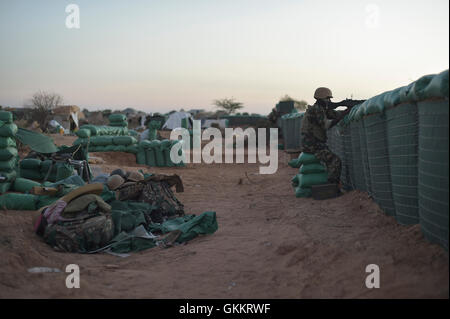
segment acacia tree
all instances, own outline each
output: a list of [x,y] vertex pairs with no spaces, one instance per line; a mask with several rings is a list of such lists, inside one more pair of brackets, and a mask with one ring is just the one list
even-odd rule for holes
[[228,114],[232,114],[236,112],[238,110],[244,108],[243,103],[235,101],[234,98],[225,98],[218,100],[214,100],[213,104],[217,107],[223,110]]
[[33,115],[34,119],[38,122],[42,130],[46,130],[45,129],[47,125],[47,120],[48,116],[54,108],[62,103],[63,99],[61,95],[55,93],[51,93],[43,91],[39,91],[34,93],[31,99],[31,102],[34,108]]

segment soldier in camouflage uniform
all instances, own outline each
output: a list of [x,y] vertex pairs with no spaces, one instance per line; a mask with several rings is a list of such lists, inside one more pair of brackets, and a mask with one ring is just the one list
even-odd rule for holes
[[339,184],[341,171],[341,161],[339,157],[329,150],[327,143],[327,130],[337,124],[349,111],[337,111],[329,107],[329,102],[331,102],[332,94],[331,90],[327,88],[321,87],[316,90],[314,96],[316,103],[308,108],[302,120],[301,128],[302,150],[303,152],[312,154],[327,166],[328,174],[328,178],[329,182]]

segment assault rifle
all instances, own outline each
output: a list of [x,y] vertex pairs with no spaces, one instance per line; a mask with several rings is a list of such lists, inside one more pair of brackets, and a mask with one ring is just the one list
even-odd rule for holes
[[340,106],[345,106],[349,108],[349,109],[366,101],[367,100],[358,100],[346,99],[339,102],[333,103],[335,102],[330,102],[328,103],[328,107],[334,109]]

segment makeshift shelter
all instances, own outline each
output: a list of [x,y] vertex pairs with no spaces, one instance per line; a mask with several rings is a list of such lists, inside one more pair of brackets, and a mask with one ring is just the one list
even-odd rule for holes
[[72,131],[79,127],[79,120],[84,119],[84,115],[81,111],[79,107],[74,105],[67,105],[65,106],[59,106],[52,110],[51,118],[59,123],[63,127],[66,132]]
[[190,119],[189,121],[190,123],[193,119],[193,118],[191,114],[187,112],[175,112],[171,114],[170,114],[167,120],[163,126],[162,129],[168,129],[173,130],[173,129],[182,127],[182,119],[186,118]]

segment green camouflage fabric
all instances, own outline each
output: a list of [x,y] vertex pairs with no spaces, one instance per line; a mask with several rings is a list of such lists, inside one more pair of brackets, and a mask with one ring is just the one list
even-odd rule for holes
[[[326,143],[327,139],[327,121],[339,118],[339,112],[332,109],[326,109],[320,106],[316,103],[315,105],[309,106],[304,115],[302,120],[301,127],[301,134],[310,136],[310,139],[314,142]],[[307,144],[310,141],[306,141]]]
[[322,162],[327,167],[328,175],[328,181],[331,183],[339,183],[342,164],[340,158],[329,149],[327,143],[327,121],[339,118],[341,112],[330,109],[326,109],[316,104],[314,104],[308,108],[302,120],[301,130],[302,148],[303,152],[312,154]]
[[79,253],[88,253],[104,247],[111,241],[114,235],[114,227],[112,219],[110,215],[99,214],[93,218],[88,213],[86,218],[81,218],[68,221],[60,221],[55,224],[51,224],[46,227],[44,235],[44,240],[57,251]]

